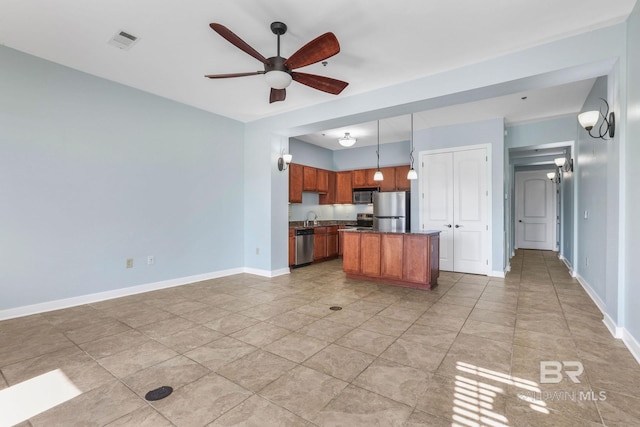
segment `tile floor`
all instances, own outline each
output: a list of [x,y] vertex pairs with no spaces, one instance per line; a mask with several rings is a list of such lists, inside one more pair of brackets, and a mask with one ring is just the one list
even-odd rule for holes
[[[505,279],[442,272],[437,289],[422,291],[346,279],[338,260],[294,270],[290,275],[269,279],[244,274],[0,322],[0,390],[11,391],[11,386],[59,368],[82,393],[76,397],[22,422],[24,426],[434,426],[640,426],[640,366],[621,342],[612,338],[603,324],[600,312],[553,252],[521,251],[511,260],[512,270]],[[585,369],[573,382],[565,375],[560,383],[540,383],[540,361],[579,361]],[[174,393],[162,401],[146,402],[145,392],[163,385],[174,387]],[[576,364],[565,366],[566,371],[578,373]],[[341,311],[328,310],[335,305],[343,306]],[[548,379],[559,377],[550,371]]]

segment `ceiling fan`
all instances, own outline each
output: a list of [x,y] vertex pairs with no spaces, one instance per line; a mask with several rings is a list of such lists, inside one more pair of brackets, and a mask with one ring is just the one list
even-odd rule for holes
[[293,80],[315,89],[336,95],[340,93],[349,83],[324,76],[297,72],[293,70],[322,61],[340,52],[340,47],[337,39],[333,33],[328,32],[316,38],[305,45],[288,58],[280,57],[280,36],[286,33],[287,27],[283,22],[273,22],[270,27],[272,32],[277,35],[277,56],[266,58],[231,31],[223,25],[211,22],[210,27],[227,41],[264,64],[264,70],[252,72],[205,75],[211,79],[241,77],[261,74],[265,74],[265,79],[271,88],[269,102],[285,101],[286,96],[286,89]]

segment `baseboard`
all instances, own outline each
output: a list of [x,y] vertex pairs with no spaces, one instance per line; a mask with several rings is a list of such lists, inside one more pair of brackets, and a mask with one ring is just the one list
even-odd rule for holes
[[626,328],[622,328],[622,339],[625,344],[632,354],[638,363],[640,364],[640,343],[630,334]]
[[623,334],[624,328],[618,327],[614,320],[606,313],[603,313],[603,322],[607,328],[614,338],[621,339],[623,338],[624,332]]
[[596,305],[604,316],[606,315],[606,306],[605,304],[587,282],[583,277],[576,273],[575,277]]
[[488,275],[488,276],[493,277],[504,278],[506,277],[506,273],[503,271],[491,271]]
[[578,276],[572,267],[571,263],[564,257],[561,255],[559,255],[559,259],[563,262],[568,269],[571,276],[572,277],[576,278]]
[[260,270],[247,268],[235,268],[230,269],[156,282],[102,292],[84,295],[13,308],[0,310],[0,321],[15,318],[67,308],[112,299],[178,286],[244,273],[252,274],[267,277],[273,277],[290,272],[288,268],[277,270],[270,272],[264,270]]
[[272,271],[259,269],[249,268],[244,268],[243,271],[245,273],[264,277],[271,278],[291,273],[290,272],[290,268],[285,268],[281,269]]

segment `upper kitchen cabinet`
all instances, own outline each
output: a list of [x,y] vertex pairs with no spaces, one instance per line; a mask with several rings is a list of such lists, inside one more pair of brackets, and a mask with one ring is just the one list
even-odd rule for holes
[[328,185],[326,193],[319,194],[319,204],[323,205],[332,204],[336,203],[336,173],[331,171],[327,171],[327,181]]
[[378,184],[380,188],[380,191],[396,191],[396,172],[395,167],[385,167],[380,169],[383,175],[383,181],[379,181]]
[[317,192],[320,194],[326,194],[329,190],[329,171],[322,169],[317,169],[316,177],[317,183]]
[[298,164],[291,163],[289,166],[289,203],[302,203],[303,181],[303,166]]
[[336,198],[335,203],[340,204],[348,204],[352,203],[352,173],[353,172],[349,171],[336,172]]
[[401,166],[397,166],[395,169],[395,185],[397,191],[411,191],[411,181],[407,179],[407,175],[410,169],[410,165],[405,165]]
[[308,166],[303,166],[303,191],[307,191],[316,192],[318,188],[317,183],[317,168]]
[[368,168],[370,169],[360,169],[352,171],[353,173],[353,182],[352,184],[353,188],[373,188],[378,187],[378,183],[372,179],[377,169]]

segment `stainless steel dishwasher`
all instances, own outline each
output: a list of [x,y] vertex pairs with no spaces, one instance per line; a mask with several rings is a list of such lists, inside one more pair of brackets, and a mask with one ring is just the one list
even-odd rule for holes
[[295,229],[295,262],[294,267],[298,267],[310,264],[313,260],[314,256],[314,232],[313,228]]

